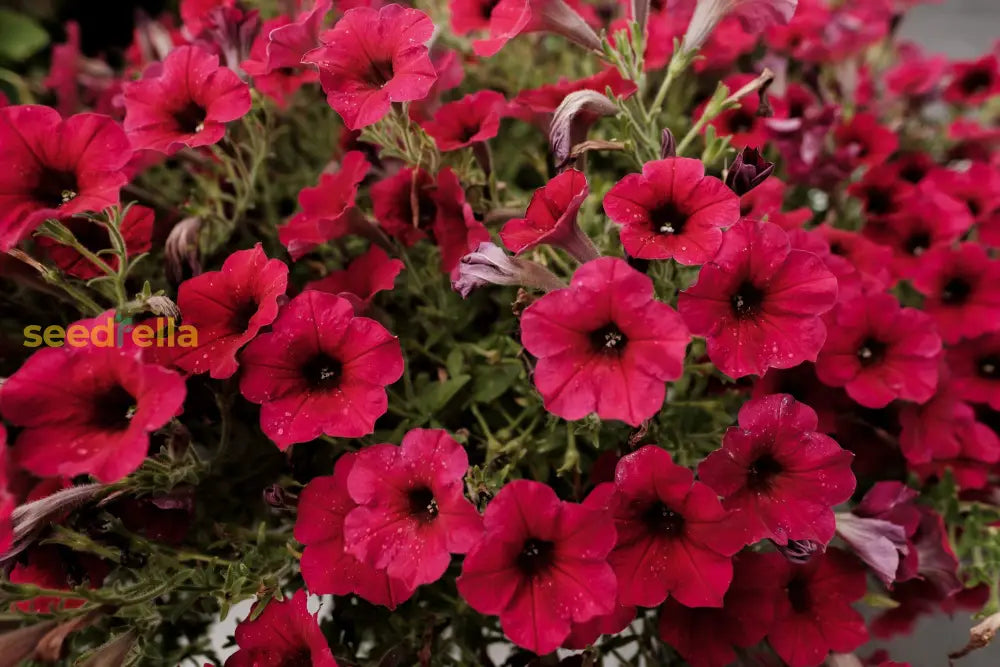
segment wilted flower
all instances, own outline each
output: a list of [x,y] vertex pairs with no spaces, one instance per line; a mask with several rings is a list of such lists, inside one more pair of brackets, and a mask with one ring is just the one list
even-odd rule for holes
[[682,50],[686,52],[698,51],[721,21],[726,17],[731,15],[737,17],[746,32],[760,34],[772,25],[785,25],[792,19],[798,4],[798,0],[698,0],[693,17],[690,22],[682,42]]
[[775,164],[765,160],[758,149],[746,147],[739,153],[728,171],[725,182],[737,195],[742,196],[762,183],[770,176],[774,169]]
[[461,258],[458,268],[458,277],[452,281],[453,288],[466,298],[472,290],[489,284],[506,285],[518,285],[546,290],[558,289],[565,286],[561,280],[547,269],[539,264],[528,260],[518,259],[508,256],[502,248],[490,242],[482,242],[475,251]]

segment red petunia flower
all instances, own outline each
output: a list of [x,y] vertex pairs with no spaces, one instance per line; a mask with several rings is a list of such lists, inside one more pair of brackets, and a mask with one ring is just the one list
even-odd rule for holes
[[574,420],[595,412],[603,419],[618,419],[635,426],[657,413],[665,397],[665,382],[677,379],[682,374],[684,353],[690,337],[681,319],[671,307],[654,299],[652,280],[616,258],[599,258],[577,268],[569,288],[549,292],[526,309],[521,318],[522,341],[527,351],[538,358],[534,376],[535,385],[543,397],[546,409],[562,418]]
[[307,290],[294,298],[280,311],[270,333],[258,335],[241,354],[243,369],[239,389],[248,400],[261,405],[261,429],[282,450],[295,443],[308,441],[325,434],[335,437],[360,437],[373,432],[375,420],[387,410],[385,386],[399,380],[404,369],[399,341],[374,320],[355,316],[350,302],[337,296],[314,290]]
[[[833,547],[801,566],[785,562],[778,580],[785,590],[776,607],[774,623],[767,636],[768,641],[779,657],[791,667],[809,667],[820,664],[829,652],[851,652],[869,639],[863,617],[851,607],[851,603],[863,597],[867,590],[864,567],[854,557]],[[766,554],[773,559],[781,559],[777,554]]]
[[146,457],[149,444],[149,434],[163,426],[180,411],[186,392],[183,379],[176,373],[156,365],[143,363],[136,348],[114,348],[114,332],[109,315],[106,320],[94,319],[74,323],[88,329],[94,341],[102,336],[95,327],[108,327],[104,342],[77,347],[69,346],[42,349],[31,356],[0,388],[0,413],[11,423],[24,427],[17,437],[13,454],[17,464],[36,475],[45,477],[90,474],[105,482],[114,482],[138,468]]
[[[294,62],[277,67],[268,67],[271,60],[268,53],[276,44],[274,38],[285,30],[298,27],[288,15],[281,15],[264,22],[250,49],[248,58],[240,63],[240,68],[252,77],[252,84],[254,88],[275,101],[280,108],[286,109],[291,96],[304,85],[319,80],[318,72],[310,67],[302,66],[298,63],[305,51],[316,47],[319,43],[318,37],[295,56]],[[283,53],[282,61],[289,57],[291,53]]]
[[[757,147],[765,146],[769,139],[769,132],[766,123],[767,117],[760,115],[760,101],[758,95],[750,94],[742,98],[737,108],[727,110],[719,114],[707,124],[715,129],[718,136],[729,136],[731,145],[738,147],[746,146]],[[756,76],[752,74],[733,74],[722,81],[732,93],[749,84]],[[783,98],[768,98],[774,117],[784,117],[788,114]],[[696,116],[701,116],[707,108],[708,100],[695,111]]]
[[946,470],[950,470],[958,487],[962,489],[986,489],[990,482],[990,467],[1000,461],[1000,439],[994,431],[984,424],[974,421],[960,421],[953,426],[953,437],[960,449],[951,456],[935,456],[929,463],[911,464],[910,469],[922,480],[942,476]]
[[266,57],[266,73],[272,73],[278,70],[300,67],[304,54],[320,45],[320,32],[324,21],[333,4],[331,0],[314,0],[310,9],[299,13],[294,20],[289,20],[285,25],[277,26],[270,30],[262,29],[261,33],[267,36]]
[[489,504],[484,517],[485,535],[465,558],[462,572],[456,583],[460,594],[474,609],[484,614],[499,614],[502,629],[511,641],[538,654],[546,654],[557,648],[569,636],[572,623],[584,623],[595,617],[609,614],[614,610],[616,595],[615,575],[605,559],[615,543],[615,530],[611,517],[606,511],[560,500],[550,487],[536,481],[516,480],[506,484]]
[[451,561],[450,553],[466,553],[482,536],[482,520],[475,508],[463,495],[464,478],[468,468],[468,459],[464,448],[441,429],[415,429],[404,435],[401,446],[377,445],[367,447],[360,452],[347,480],[349,492],[358,505],[345,518],[344,533],[347,552],[377,569],[384,569],[390,578],[400,580],[407,588],[438,581]]
[[739,218],[739,198],[720,179],[704,175],[704,164],[699,160],[688,158],[669,158],[643,164],[642,174],[628,174],[604,196],[604,209],[609,217],[622,226],[620,233],[622,244],[629,255],[643,259],[674,259],[682,264],[693,265],[709,261],[717,252],[722,242],[722,228],[736,223]]
[[1000,330],[1000,261],[991,260],[982,246],[972,243],[964,243],[955,248],[942,246],[923,255],[912,276],[912,282],[915,288],[925,295],[923,310],[933,318],[945,343],[955,343],[964,338],[970,338]]
[[56,111],[48,107],[33,105],[0,107],[0,162],[5,166],[0,172],[0,252],[10,248],[47,218],[63,219],[79,213],[102,210],[118,203],[120,189],[128,181],[122,170],[133,154],[128,139],[120,127],[108,117],[89,113],[75,115],[63,120]]
[[751,398],[762,398],[771,394],[789,394],[796,400],[811,407],[817,412],[818,422],[817,430],[824,433],[835,433],[837,416],[849,413],[853,407],[853,403],[844,391],[833,390],[820,382],[816,376],[814,364],[806,362],[789,369],[771,369],[754,381]]
[[371,167],[361,151],[349,151],[343,157],[338,170],[333,173],[322,173],[316,186],[304,188],[299,192],[298,201],[302,211],[291,218],[288,223],[278,228],[279,239],[295,261],[322,243],[344,236],[350,231],[351,216],[359,186]]
[[806,207],[800,208],[790,211],[783,211],[786,184],[772,175],[760,185],[741,195],[740,200],[740,215],[755,220],[764,220],[776,224],[786,230],[798,228],[808,222],[813,216],[812,210]]
[[401,260],[390,258],[384,250],[376,245],[372,245],[368,251],[352,260],[345,269],[332,272],[322,279],[307,283],[304,289],[313,289],[335,294],[351,302],[356,314],[362,314],[371,304],[376,294],[381,291],[393,290],[396,278],[405,266]]
[[344,525],[346,516],[359,505],[351,498],[348,489],[348,478],[359,455],[347,453],[338,458],[332,475],[313,478],[300,494],[294,531],[295,539],[305,545],[301,561],[301,571],[306,584],[313,593],[340,595],[356,594],[371,603],[383,605],[392,609],[409,598],[413,592],[412,588],[359,560],[346,550]]
[[922,520],[921,508],[914,502],[919,495],[917,491],[895,481],[884,481],[875,483],[850,514],[837,514],[837,533],[872,569],[890,590],[894,582],[906,581],[917,576],[919,555],[912,538],[916,533]]
[[887,224],[886,221],[904,211],[904,207],[914,195],[915,185],[902,178],[896,168],[891,165],[878,165],[866,170],[859,181],[849,185],[847,190],[850,195],[861,201],[866,220],[866,228],[877,225]]
[[175,49],[160,63],[149,66],[140,80],[125,84],[124,97],[126,112],[124,126],[134,148],[151,150],[172,154],[185,147],[198,147],[217,143],[225,136],[226,123],[243,117],[251,108],[251,98],[248,86],[230,69],[220,65],[218,57],[196,46],[183,46]]
[[378,122],[390,109],[391,103],[423,99],[428,94],[437,76],[426,45],[434,30],[433,23],[424,12],[389,3],[378,10],[366,7],[349,8],[332,29],[320,35],[323,45],[306,53],[301,62],[314,64],[319,68],[321,83],[331,107],[341,115],[348,129],[355,130]]
[[943,79],[948,66],[947,58],[941,55],[924,55],[916,45],[909,45],[908,53],[900,54],[901,60],[885,72],[886,89],[895,96],[913,98],[919,100],[933,94]]
[[826,224],[822,224],[813,230],[825,239],[829,245],[830,253],[846,258],[860,275],[863,292],[882,292],[890,286],[892,281],[890,270],[892,259],[892,250],[869,240],[857,232],[835,228]]
[[726,594],[721,608],[702,607],[692,608],[684,606],[675,599],[668,599],[659,610],[659,636],[694,667],[729,667],[737,658],[733,647],[748,648],[760,642],[771,627],[775,607],[781,592],[776,580],[784,566],[784,560],[772,554],[745,552],[735,557],[733,582]]
[[932,397],[938,384],[938,363],[942,350],[941,340],[931,319],[927,314],[912,308],[901,308],[895,298],[888,294],[872,294],[841,305],[832,319],[828,338],[816,361],[817,376],[828,386],[844,387],[851,398],[866,407],[881,408],[896,398],[923,403]]
[[896,133],[881,124],[876,116],[868,113],[858,113],[834,130],[834,140],[837,146],[837,153],[843,156],[854,165],[862,165],[873,166],[885,163],[898,147],[899,139]]
[[456,276],[455,272],[462,257],[475,250],[481,243],[490,241],[490,234],[484,225],[476,219],[473,210],[466,200],[464,190],[452,168],[447,167],[438,172],[437,187],[429,194],[434,204],[435,215],[432,227],[433,237],[440,250],[442,271]]
[[842,256],[832,252],[829,245],[824,236],[814,229],[808,230],[796,228],[786,230],[791,248],[811,253],[820,259],[829,271],[836,277],[838,288],[837,299],[838,303],[849,300],[861,295],[864,291],[864,280],[861,274],[849,260]]
[[[88,588],[100,588],[108,572],[108,567],[105,562],[87,553],[76,552],[60,545],[46,544],[31,547],[12,568],[8,576],[10,583],[34,585],[44,589],[69,591],[74,587],[81,584],[80,577],[84,578]],[[34,614],[41,613],[52,613],[60,609],[64,610],[75,609],[84,605],[86,601],[79,598],[66,598],[49,595],[42,595],[11,605],[21,611]]]
[[232,376],[238,368],[236,356],[241,347],[253,339],[262,328],[272,323],[278,313],[278,299],[284,295],[287,286],[288,268],[281,260],[267,258],[259,242],[254,248],[235,252],[226,259],[219,271],[207,272],[186,281],[179,286],[177,303],[185,324],[194,325],[198,334],[197,347],[164,348],[171,364],[189,373],[209,373],[212,378],[220,379]]
[[1000,333],[994,333],[969,340],[963,341],[947,350],[947,364],[951,373],[951,388],[957,397],[963,400],[976,403],[987,403],[995,410],[1000,410]]
[[952,65],[950,73],[951,81],[944,91],[944,99],[954,104],[973,106],[981,105],[995,95],[1000,95],[1000,58],[995,54],[988,54],[977,60],[957,62]]
[[[135,257],[150,250],[154,221],[154,210],[140,205],[132,205],[126,212],[120,223],[119,230],[125,242],[126,251],[129,257]],[[45,250],[48,257],[61,269],[68,274],[85,280],[104,275],[104,271],[71,247],[61,244],[48,236],[41,236],[36,239],[36,243]],[[78,241],[95,254],[113,247],[108,230],[103,225],[82,217],[73,217],[62,222],[72,232]],[[118,270],[118,257],[106,254],[99,255],[113,270]]]
[[655,446],[646,446],[622,458],[617,465],[614,489],[608,507],[614,516],[617,538],[615,548],[607,558],[618,579],[619,599],[622,604],[650,607],[661,604],[669,595],[683,605],[720,607],[733,575],[732,558],[746,543],[743,532],[719,502],[714,491],[705,484],[694,481],[692,470],[673,463],[669,453]]
[[499,0],[489,11],[489,38],[473,41],[473,50],[478,57],[489,57],[495,55],[512,39],[523,33],[546,31],[559,34],[591,51],[600,51],[600,40],[581,15],[563,0]]
[[794,400],[791,396],[778,394],[748,401],[739,410],[738,427],[729,428],[724,437],[722,447],[709,455],[698,467],[699,478],[722,496],[724,507],[737,513],[735,517],[747,529],[747,543],[768,538],[783,546],[790,540],[811,540],[825,545],[833,536],[836,525],[831,507],[848,499],[854,491],[855,479],[851,469],[852,455],[827,436],[817,432],[817,416],[811,408]]
[[966,171],[957,171],[949,169],[935,169],[928,176],[944,193],[965,204],[974,222],[981,225],[988,224],[1000,208],[1000,169],[984,162],[973,162]]
[[899,444],[901,451],[909,464],[927,463],[934,459],[957,458],[962,448],[958,435],[959,425],[975,421],[975,414],[971,406],[959,400],[960,393],[953,380],[949,379],[948,383],[942,382],[933,398],[921,405],[907,404],[900,409],[899,418],[900,427]]
[[574,169],[567,169],[534,192],[524,218],[509,220],[500,232],[500,236],[505,246],[518,255],[542,244],[563,248],[582,263],[598,257],[598,252],[591,241],[577,224],[577,216],[580,208],[589,194],[588,184],[583,173]]
[[582,90],[593,90],[603,94],[608,87],[616,97],[627,98],[637,90],[634,83],[623,78],[616,68],[610,67],[590,77],[576,80],[561,79],[556,83],[547,85],[534,89],[520,91],[511,103],[511,113],[529,122],[535,115],[546,119],[540,123],[544,130],[548,130],[548,116],[555,111],[568,94]]
[[253,621],[249,617],[236,626],[235,639],[239,649],[225,661],[225,667],[260,667],[266,665],[311,665],[315,667],[337,667],[337,663],[314,615],[307,610],[308,594],[304,589],[300,589],[290,598],[281,601],[271,600]]
[[452,32],[459,36],[475,31],[485,30],[489,28],[491,15],[500,0],[449,0],[449,9]]
[[814,254],[791,248],[786,234],[776,225],[743,219],[725,233],[720,250],[713,260],[701,268],[698,281],[679,295],[678,310],[694,334],[706,336],[708,356],[720,370],[734,378],[751,374],[762,375],[767,368],[789,368],[815,359],[826,338],[826,328],[820,316],[832,308],[837,299],[837,279]]
[[439,150],[443,152],[457,150],[496,137],[499,130],[500,119],[506,105],[506,100],[502,94],[492,90],[481,90],[444,105],[435,113],[433,119],[422,124],[423,129],[433,138]]
[[437,204],[431,195],[434,183],[430,175],[422,169],[403,168],[392,176],[371,185],[371,197],[376,218],[385,232],[397,239],[405,245],[409,246],[427,237],[437,215]]

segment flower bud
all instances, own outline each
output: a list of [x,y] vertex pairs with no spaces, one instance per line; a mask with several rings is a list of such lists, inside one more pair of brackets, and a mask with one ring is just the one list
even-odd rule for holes
[[668,127],[662,131],[661,138],[661,144],[660,159],[672,158],[677,156],[677,146],[676,139]]
[[475,251],[466,255],[460,260],[458,277],[451,286],[465,298],[474,289],[488,284],[507,285],[518,285],[538,288],[548,291],[565,287],[564,283],[546,268],[532,261],[510,257],[501,247],[489,242],[482,242]]
[[752,190],[766,180],[774,170],[775,164],[764,159],[758,149],[747,147],[737,155],[726,176],[726,185],[739,196],[743,195]]

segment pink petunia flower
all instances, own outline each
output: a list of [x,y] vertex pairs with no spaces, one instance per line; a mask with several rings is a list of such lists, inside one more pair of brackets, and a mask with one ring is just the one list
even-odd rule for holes
[[606,511],[560,500],[550,487],[536,481],[516,480],[506,484],[489,504],[484,517],[485,534],[466,556],[457,584],[459,592],[469,605],[482,614],[499,614],[501,627],[512,642],[539,654],[546,654],[557,648],[569,636],[572,623],[584,623],[595,617],[610,614],[615,608],[616,584],[614,574],[606,559],[615,542],[615,530],[611,517]]
[[622,458],[617,465],[613,491],[608,506],[614,516],[617,536],[615,548],[608,558],[618,580],[619,599],[622,604],[650,607],[661,604],[668,596],[689,607],[720,607],[733,575],[732,556],[746,544],[744,532],[719,502],[714,491],[705,484],[694,480],[692,471],[674,463],[669,453],[655,446],[646,446]]
[[146,149],[172,154],[185,147],[197,147],[215,144],[225,136],[226,123],[243,117],[251,108],[251,98],[248,86],[230,69],[220,65],[218,57],[196,46],[182,46],[171,51],[164,61],[148,67],[140,80],[125,84],[124,91],[126,112],[124,127],[135,149]]
[[837,279],[813,253],[791,249],[787,235],[776,225],[743,219],[725,233],[720,250],[713,260],[701,268],[697,282],[679,295],[678,310],[693,333],[707,337],[708,356],[720,370],[734,378],[752,374],[761,375],[769,368],[791,368],[805,361],[814,361],[826,338],[826,328],[820,316],[832,308],[837,298]]
[[947,361],[951,374],[951,387],[958,398],[969,402],[989,404],[994,410],[1000,410],[1000,333],[995,333],[964,341],[947,349]]
[[321,83],[331,107],[341,115],[348,129],[355,130],[375,123],[388,113],[391,103],[424,99],[437,77],[426,43],[432,36],[434,25],[424,12],[389,3],[380,9],[358,7],[347,10],[334,27],[321,35],[323,45],[306,53],[302,61],[319,67]]
[[253,339],[262,328],[272,323],[278,313],[278,299],[284,296],[287,285],[288,268],[281,260],[266,258],[260,242],[252,248],[235,252],[226,259],[219,271],[207,272],[186,281],[179,286],[177,303],[185,324],[193,325],[198,332],[197,347],[163,348],[171,364],[189,373],[209,373],[212,378],[220,379],[232,376],[239,366],[236,356],[241,347]]
[[[113,332],[109,326],[105,344],[89,344],[82,347],[67,346],[42,349],[33,354],[0,388],[0,412],[10,423],[23,427],[15,440],[14,457],[17,464],[36,475],[45,477],[90,474],[105,482],[116,481],[136,469],[146,459],[150,433],[162,427],[181,410],[186,391],[183,379],[175,372],[142,361],[137,348],[114,348]],[[101,335],[94,327],[107,325],[104,320],[94,319],[77,322],[91,332],[93,341]]]
[[593,412],[603,419],[618,419],[635,426],[657,413],[665,397],[665,382],[675,380],[682,374],[684,353],[690,337],[681,319],[671,307],[654,299],[652,280],[617,258],[598,258],[578,268],[569,287],[546,294],[526,309],[521,318],[522,341],[527,351],[539,358],[533,378],[548,411],[566,419],[579,419]]
[[456,150],[486,141],[497,136],[501,117],[507,102],[502,94],[492,90],[482,90],[465,96],[457,101],[445,104],[436,111],[432,120],[423,123],[422,127],[434,140],[439,150],[443,152]]
[[340,595],[356,594],[369,602],[393,609],[411,596],[413,588],[358,559],[347,550],[344,527],[346,516],[358,506],[348,492],[348,478],[357,460],[358,454],[348,453],[338,458],[332,475],[316,477],[307,484],[300,495],[294,532],[295,539],[305,545],[301,560],[301,571],[306,584],[313,593]]
[[881,124],[876,116],[866,113],[857,113],[847,122],[840,125],[834,130],[834,140],[837,146],[837,153],[842,156],[851,164],[855,166],[862,165],[873,166],[885,163],[898,147],[899,139],[896,133]]
[[432,229],[437,213],[437,204],[432,195],[435,184],[432,176],[422,169],[412,169],[407,167],[401,169],[393,175],[372,185],[370,190],[375,216],[384,231],[408,247],[420,240],[427,238]]
[[235,639],[239,649],[225,661],[225,667],[259,667],[265,665],[311,665],[315,667],[337,667],[337,663],[314,615],[307,610],[308,594],[305,589],[299,589],[292,597],[282,601],[271,600],[253,621],[249,617],[236,626]]
[[942,381],[935,396],[921,405],[911,403],[901,406],[899,413],[900,432],[899,439],[899,447],[907,462],[911,464],[927,463],[934,459],[957,458],[962,448],[959,431],[961,425],[975,421],[975,413],[971,406],[960,400],[960,392],[952,379],[946,382]]
[[986,489],[990,482],[990,467],[1000,461],[1000,437],[990,428],[984,424],[974,421],[960,421],[953,426],[953,436],[959,447],[958,451],[950,455],[935,455],[933,459],[927,463],[911,464],[910,468],[923,482],[934,477],[940,478],[946,470],[950,470],[959,489]]
[[109,117],[87,113],[74,115],[64,120],[52,108],[35,105],[0,107],[0,163],[6,166],[0,171],[0,252],[9,249],[47,218],[63,219],[79,213],[102,210],[119,202],[119,192],[128,180],[122,171],[132,154],[128,138],[119,126]]
[[403,360],[398,340],[374,320],[355,316],[350,302],[337,296],[314,290],[307,290],[290,301],[279,313],[270,333],[260,335],[250,343],[241,355],[243,371],[240,381],[240,392],[250,401],[261,405],[261,429],[280,449],[317,438],[322,434],[338,437],[360,437],[373,432],[375,420],[388,410],[385,386],[399,380],[403,371]]
[[739,218],[739,197],[719,179],[704,175],[704,164],[699,160],[688,158],[669,158],[643,164],[642,174],[628,174],[604,196],[604,209],[608,216],[622,227],[620,233],[622,244],[629,255],[643,259],[673,259],[685,265],[703,264],[714,256],[722,243],[722,227],[733,225]]
[[352,260],[345,269],[332,272],[322,279],[307,283],[304,289],[313,289],[335,294],[351,302],[357,315],[363,314],[371,304],[377,292],[393,290],[396,278],[405,266],[401,260],[390,258],[384,250],[376,245],[372,245],[366,252]]
[[866,407],[881,408],[896,398],[922,403],[933,397],[938,381],[938,363],[942,348],[941,340],[929,315],[912,308],[901,308],[895,298],[888,294],[872,294],[841,305],[832,319],[829,336],[816,361],[817,374],[821,381],[832,387],[844,387],[851,398]]
[[944,342],[952,344],[963,338],[970,338],[1000,330],[1000,261],[991,259],[983,246],[972,243],[964,243],[955,248],[943,246],[927,252],[921,259],[912,276],[913,286],[925,296],[922,309],[933,318]]
[[811,408],[794,400],[791,396],[778,394],[748,401],[740,409],[737,427],[728,428],[721,448],[710,454],[698,467],[699,477],[723,497],[723,507],[737,513],[735,519],[745,527],[747,543],[768,538],[783,546],[790,540],[810,540],[826,545],[834,535],[835,524],[831,507],[850,498],[856,485],[851,468],[852,455],[827,436],[817,432],[817,416]]
[[987,54],[977,60],[952,63],[950,74],[950,82],[944,92],[944,99],[949,102],[960,105],[977,106],[983,104],[992,97],[1000,94],[1000,57],[996,54]]
[[466,553],[482,536],[482,520],[475,508],[464,496],[464,478],[468,468],[468,458],[462,446],[441,429],[415,429],[405,434],[400,447],[386,444],[367,447],[360,452],[347,480],[349,493],[358,504],[345,518],[344,533],[347,552],[410,587],[437,581],[449,566],[452,553]]
[[298,27],[288,15],[280,15],[264,22],[250,49],[248,58],[240,63],[240,68],[252,78],[252,87],[274,100],[280,108],[284,109],[288,106],[291,96],[305,84],[318,81],[319,75],[314,68],[300,65],[300,60],[305,51],[319,46],[318,36],[296,55],[292,56],[292,49],[282,54],[281,61],[295,60],[279,67],[270,67],[271,59],[268,52],[276,45],[274,38],[285,30]]
[[593,243],[580,228],[577,222],[577,216],[580,208],[589,194],[588,184],[583,173],[574,169],[567,169],[533,193],[524,218],[509,220],[500,232],[500,236],[505,246],[518,255],[543,244],[561,247],[581,262],[586,262],[596,258],[599,254]]
[[491,57],[503,48],[507,42],[521,34],[544,31],[559,34],[571,41],[591,51],[600,51],[600,40],[581,15],[563,0],[499,0],[491,9],[489,16],[489,38],[473,41],[473,49],[476,55],[482,57]]

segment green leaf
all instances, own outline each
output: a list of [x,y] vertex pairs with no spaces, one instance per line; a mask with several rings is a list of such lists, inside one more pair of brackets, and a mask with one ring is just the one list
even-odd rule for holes
[[443,382],[432,383],[425,391],[420,400],[420,405],[423,413],[429,415],[444,407],[452,397],[468,383],[471,378],[469,375],[459,375]]
[[16,62],[24,61],[49,44],[49,36],[42,26],[34,19],[26,15],[8,10],[0,9],[0,60]]

